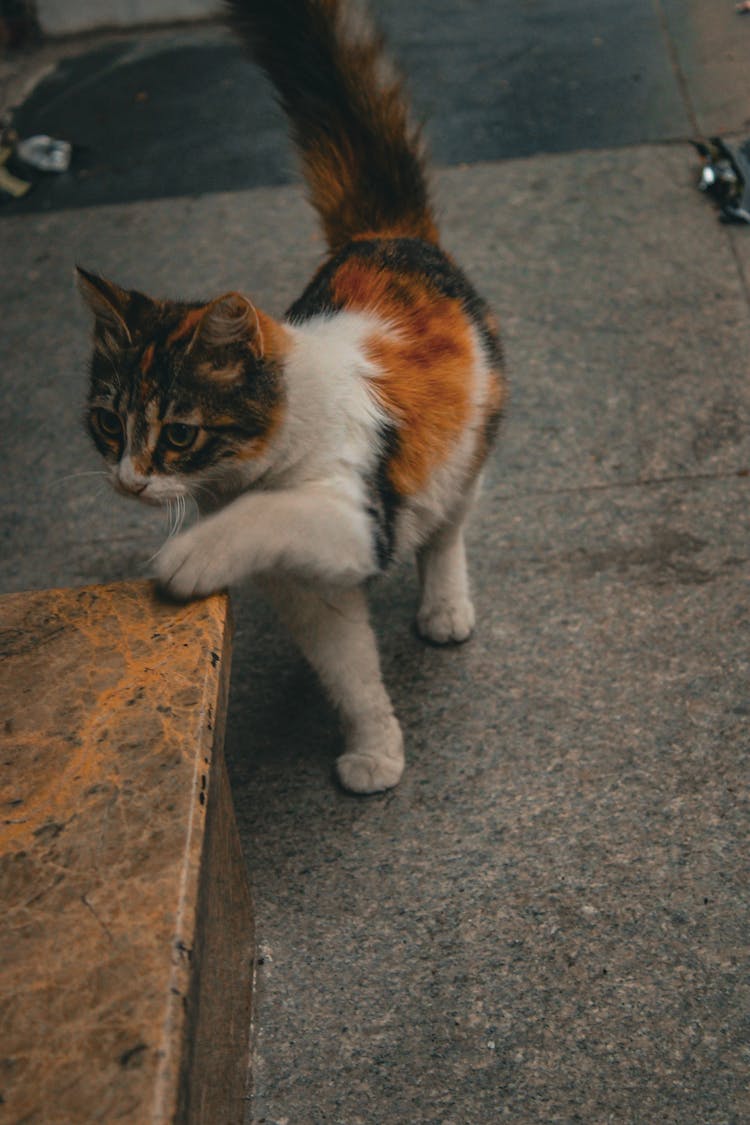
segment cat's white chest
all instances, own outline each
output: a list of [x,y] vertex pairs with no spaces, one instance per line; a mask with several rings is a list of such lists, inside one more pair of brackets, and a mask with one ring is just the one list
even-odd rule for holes
[[283,439],[286,455],[298,459],[300,471],[307,475],[355,474],[363,479],[372,471],[380,455],[381,435],[388,420],[371,392],[371,380],[377,372],[366,356],[366,340],[381,326],[376,318],[365,314],[344,312],[329,316],[316,317],[294,331],[294,345],[286,367],[287,389],[287,417]]

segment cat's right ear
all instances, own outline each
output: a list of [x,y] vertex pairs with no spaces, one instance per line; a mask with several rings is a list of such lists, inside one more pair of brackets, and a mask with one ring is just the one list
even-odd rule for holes
[[132,343],[132,336],[125,319],[130,299],[129,293],[113,283],[76,265],[76,280],[79,291],[95,318],[95,341],[103,346],[105,350],[117,349]]

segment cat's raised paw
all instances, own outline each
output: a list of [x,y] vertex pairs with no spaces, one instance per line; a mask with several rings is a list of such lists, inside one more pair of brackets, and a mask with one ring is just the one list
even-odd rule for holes
[[221,544],[211,540],[206,532],[208,520],[184,533],[169,540],[157,555],[155,566],[157,583],[166,594],[178,601],[185,601],[195,597],[207,596],[226,587],[232,579],[220,548]]
[[417,630],[422,638],[434,644],[464,643],[472,636],[475,623],[475,612],[472,604],[468,597],[454,602],[443,601],[421,606],[417,616]]

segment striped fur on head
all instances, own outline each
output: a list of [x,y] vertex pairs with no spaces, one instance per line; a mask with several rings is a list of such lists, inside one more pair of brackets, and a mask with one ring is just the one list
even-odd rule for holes
[[286,331],[239,293],[231,292],[207,303],[155,300],[78,268],[79,289],[94,315],[94,351],[91,359],[87,425],[95,446],[112,467],[114,481],[120,489],[159,502],[198,488],[221,487],[222,478],[261,462],[264,454],[282,419],[284,407],[280,370],[286,345]]

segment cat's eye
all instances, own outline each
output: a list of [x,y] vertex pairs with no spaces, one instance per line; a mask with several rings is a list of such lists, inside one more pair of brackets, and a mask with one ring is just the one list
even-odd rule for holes
[[112,411],[101,408],[95,411],[95,418],[96,424],[101,433],[105,438],[112,439],[120,439],[122,432],[122,427],[120,419],[118,415]]
[[198,427],[183,423],[168,423],[162,429],[162,439],[167,446],[175,450],[182,451],[189,449],[194,443],[198,434]]

